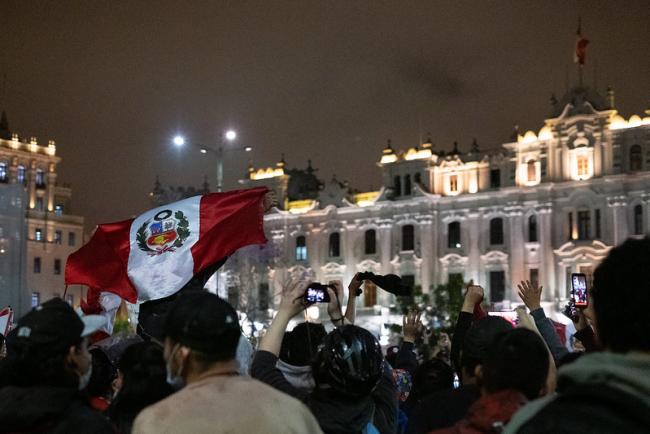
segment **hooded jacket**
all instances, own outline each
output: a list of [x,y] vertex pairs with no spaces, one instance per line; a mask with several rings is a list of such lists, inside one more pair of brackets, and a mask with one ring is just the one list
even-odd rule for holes
[[311,366],[297,366],[287,363],[280,359],[278,359],[276,366],[291,385],[300,390],[303,390],[309,393],[315,388],[315,381],[312,372]]
[[484,396],[474,403],[470,408],[464,419],[460,421],[455,425],[451,427],[438,430],[431,432],[437,434],[469,434],[492,433],[498,433],[502,431],[504,426],[511,418],[513,414],[527,402],[526,397],[516,390],[504,390]]
[[647,433],[650,425],[650,355],[642,353],[621,354],[608,352],[588,354],[560,369],[558,376],[557,394],[534,401],[517,412],[504,432],[522,434],[547,432],[566,433]]
[[8,386],[0,389],[0,431],[4,433],[55,434],[84,433],[111,434],[115,432],[107,419],[84,404],[76,390],[68,388],[40,386],[28,387]]

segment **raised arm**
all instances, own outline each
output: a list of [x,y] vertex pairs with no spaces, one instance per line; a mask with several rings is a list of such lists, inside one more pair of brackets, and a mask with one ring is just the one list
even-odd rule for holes
[[464,299],[463,304],[456,323],[454,333],[452,337],[450,357],[456,372],[460,372],[460,354],[466,333],[471,326],[473,321],[473,313],[476,305],[482,302],[484,295],[484,291],[481,286],[469,284]]

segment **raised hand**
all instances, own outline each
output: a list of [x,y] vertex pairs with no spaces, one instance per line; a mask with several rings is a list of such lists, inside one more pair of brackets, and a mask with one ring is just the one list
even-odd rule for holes
[[518,285],[518,293],[520,297],[529,310],[533,311],[541,307],[541,295],[543,287],[538,285],[534,284],[528,280],[522,281]]
[[422,330],[423,326],[420,320],[421,318],[421,313],[414,309],[408,312],[403,318],[403,338],[405,342],[409,342],[413,343]]
[[284,288],[283,287],[281,302],[277,312],[285,314],[290,318],[294,316],[306,308],[303,297],[308,286],[311,282],[298,281],[296,282],[292,282]]
[[467,288],[465,295],[463,304],[462,309],[463,312],[474,313],[474,307],[482,301],[484,297],[484,290],[481,286],[470,283]]

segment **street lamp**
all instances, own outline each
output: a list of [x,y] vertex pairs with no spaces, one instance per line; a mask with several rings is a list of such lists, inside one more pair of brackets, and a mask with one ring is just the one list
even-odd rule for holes
[[[223,176],[223,158],[225,142],[233,142],[237,137],[237,132],[233,130],[227,130],[222,137],[221,143],[217,145],[201,145],[197,143],[189,142],[193,145],[197,146],[202,154],[206,154],[209,152],[215,153],[217,157],[217,191],[222,192]],[[175,146],[180,147],[184,146],[186,142],[185,138],[180,135],[176,135],[172,141]],[[244,146],[246,147],[240,148],[246,152],[252,151],[252,146]],[[225,150],[233,150],[233,148],[228,148]]]

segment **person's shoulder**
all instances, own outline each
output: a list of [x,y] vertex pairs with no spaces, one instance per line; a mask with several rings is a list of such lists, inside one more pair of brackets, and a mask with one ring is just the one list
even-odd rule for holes
[[241,377],[239,380],[242,387],[257,396],[277,400],[280,402],[286,403],[292,405],[302,405],[300,400],[280,391],[265,383],[250,377]]
[[153,404],[143,409],[138,415],[134,421],[132,433],[159,432],[159,430],[155,427],[165,426],[169,414],[171,410],[177,408],[179,404],[184,401],[181,395],[182,390],[172,394],[164,399]]
[[79,400],[75,400],[68,408],[64,414],[54,432],[91,432],[101,434],[107,434],[115,432],[109,420],[102,414],[92,409]]

